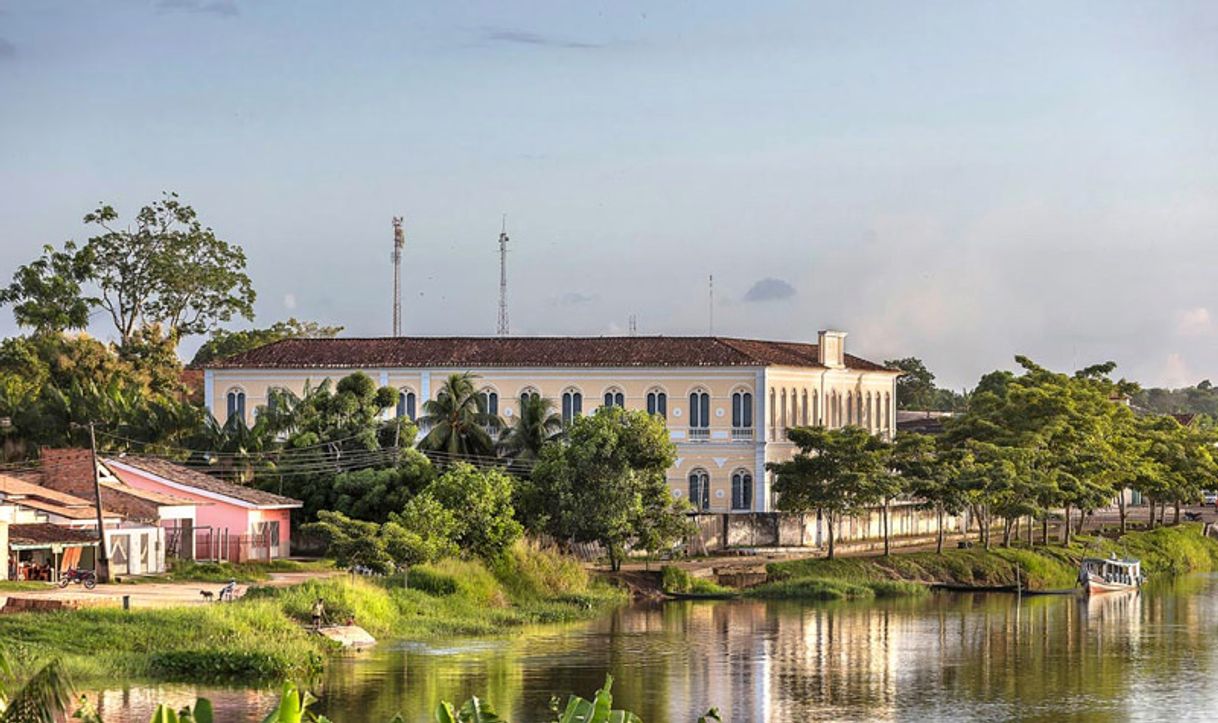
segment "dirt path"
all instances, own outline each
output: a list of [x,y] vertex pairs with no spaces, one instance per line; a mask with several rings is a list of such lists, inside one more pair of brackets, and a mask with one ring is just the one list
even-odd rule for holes
[[[131,608],[164,607],[214,603],[215,597],[211,603],[200,592],[209,591],[217,596],[223,583],[187,582],[183,583],[149,582],[134,584],[99,584],[94,590],[87,590],[77,584],[62,589],[49,584],[43,589],[15,591],[0,591],[0,601],[6,601],[7,597],[31,597],[98,602],[107,598],[121,604],[123,596],[129,596]],[[344,574],[336,571],[311,571],[303,572],[270,573],[270,580],[255,584],[283,587],[299,584],[311,579],[322,578]],[[237,598],[244,594],[250,585],[239,584],[236,589]]]

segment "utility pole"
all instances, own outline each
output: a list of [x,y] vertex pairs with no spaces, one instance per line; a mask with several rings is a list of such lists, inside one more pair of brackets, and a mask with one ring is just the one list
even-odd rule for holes
[[497,335],[506,337],[509,333],[509,324],[507,302],[507,280],[506,267],[507,245],[509,238],[506,232],[506,214],[503,214],[501,233],[499,237],[500,273],[499,304],[498,312]]
[[709,299],[708,303],[709,317],[709,335],[714,337],[714,292],[713,273],[708,278],[708,285]]
[[94,422],[89,422],[93,484],[95,495],[95,507],[99,540],[99,544],[96,565],[96,576],[99,582],[105,583],[109,582],[108,546],[104,534],[104,516],[102,502],[98,467],[97,448]]
[[628,332],[630,336],[635,336],[637,333],[637,314],[630,314],[628,317]]
[[394,245],[392,254],[393,270],[393,302],[392,325],[392,336],[397,337],[401,336],[401,261],[405,240],[403,225],[404,218],[395,216],[391,218],[394,231]]

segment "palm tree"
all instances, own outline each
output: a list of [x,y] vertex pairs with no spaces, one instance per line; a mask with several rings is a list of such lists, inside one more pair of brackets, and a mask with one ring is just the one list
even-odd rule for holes
[[72,686],[60,662],[56,659],[48,663],[23,682],[19,678],[5,650],[0,649],[0,723],[50,723],[61,718],[66,711],[71,697]]
[[421,450],[439,452],[465,457],[490,456],[494,454],[494,444],[491,435],[502,427],[502,419],[488,411],[486,397],[476,389],[474,381],[477,377],[469,372],[451,374],[442,385],[436,399],[426,401],[423,406],[424,415],[419,418],[419,425],[428,432],[418,445]]
[[512,463],[509,467],[513,472],[527,474],[530,462],[537,460],[542,448],[545,444],[556,439],[562,435],[564,426],[560,415],[555,411],[556,407],[554,401],[536,394],[530,394],[522,397],[519,415],[514,425],[501,436],[499,443],[499,451],[501,455],[510,459]]

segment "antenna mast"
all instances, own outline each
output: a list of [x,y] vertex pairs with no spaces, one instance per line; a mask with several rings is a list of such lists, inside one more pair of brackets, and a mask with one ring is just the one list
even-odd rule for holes
[[508,236],[506,232],[506,214],[503,214],[501,233],[499,237],[500,273],[499,304],[498,312],[497,335],[504,336],[509,335],[509,322],[507,304],[507,280],[506,265]]
[[713,273],[708,278],[708,286],[709,298],[708,302],[709,318],[709,335],[714,337],[714,292]]
[[637,314],[630,314],[628,317],[628,332],[630,336],[635,336],[637,333]]
[[394,243],[392,255],[393,269],[393,301],[392,324],[392,336],[396,337],[401,336],[401,259],[405,241],[405,236],[403,226],[403,217],[393,216],[392,221],[394,232]]

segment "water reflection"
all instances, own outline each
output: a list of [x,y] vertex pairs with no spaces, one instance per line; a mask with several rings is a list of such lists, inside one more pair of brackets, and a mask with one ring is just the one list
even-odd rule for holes
[[[588,626],[530,630],[499,640],[452,640],[391,644],[334,666],[323,683],[319,710],[337,721],[383,721],[400,710],[408,721],[427,721],[437,700],[482,695],[514,721],[544,720],[552,694],[592,693],[609,671],[615,676],[615,704],[632,709],[649,721],[690,721],[714,704],[732,721],[861,719],[992,720],[1021,719],[1091,720],[1207,717],[1218,699],[1210,690],[1216,647],[1209,642],[1218,618],[1216,579],[1205,575],[1155,589],[1092,598],[946,594],[915,601],[817,605],[742,601],[669,604],[626,608]],[[208,694],[226,711],[249,709],[259,693],[212,690]],[[128,688],[107,694],[148,698],[146,689]],[[134,712],[142,706],[131,703],[131,720],[147,720]]]

